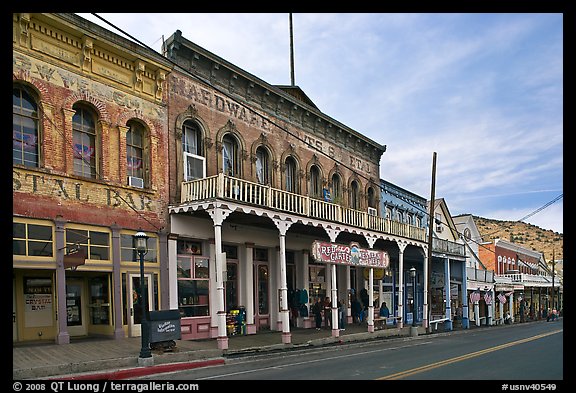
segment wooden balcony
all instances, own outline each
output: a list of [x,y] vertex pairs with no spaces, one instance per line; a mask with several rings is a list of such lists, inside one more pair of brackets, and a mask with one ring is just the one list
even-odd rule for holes
[[182,183],[181,204],[214,199],[232,200],[241,203],[325,221],[332,222],[402,237],[424,242],[426,241],[426,229],[377,216],[368,214],[367,212],[346,208],[336,204],[298,194],[292,193],[260,184],[221,174]]

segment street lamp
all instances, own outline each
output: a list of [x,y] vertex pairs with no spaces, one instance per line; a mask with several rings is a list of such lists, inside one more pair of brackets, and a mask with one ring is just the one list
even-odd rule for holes
[[141,348],[139,358],[143,359],[147,359],[152,357],[150,348],[149,335],[147,316],[147,288],[144,273],[144,256],[147,252],[147,242],[148,236],[141,230],[139,230],[134,236],[136,250],[139,254],[140,272],[140,286],[142,303],[141,304],[142,309],[141,316]]
[[415,327],[417,326],[416,322],[417,312],[416,291],[416,270],[413,266],[409,271],[410,271],[410,275],[412,279],[413,293],[413,311],[412,326]]

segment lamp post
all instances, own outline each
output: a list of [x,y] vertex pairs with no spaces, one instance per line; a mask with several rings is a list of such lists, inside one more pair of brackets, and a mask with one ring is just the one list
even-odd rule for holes
[[150,363],[152,356],[150,348],[149,335],[147,316],[147,288],[144,273],[144,256],[147,252],[147,242],[148,236],[140,229],[134,236],[136,250],[139,256],[140,272],[140,276],[141,306],[142,310],[141,315],[141,348],[139,358],[139,363]]

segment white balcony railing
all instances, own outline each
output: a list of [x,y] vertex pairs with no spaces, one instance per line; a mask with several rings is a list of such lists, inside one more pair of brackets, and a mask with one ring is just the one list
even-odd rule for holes
[[240,203],[248,204],[327,221],[341,223],[351,226],[399,236],[425,242],[426,238],[426,230],[409,224],[391,220],[378,216],[370,215],[366,212],[346,208],[336,204],[281,190],[260,184],[221,174],[182,183],[181,203],[186,203],[219,198],[220,199],[234,200]]

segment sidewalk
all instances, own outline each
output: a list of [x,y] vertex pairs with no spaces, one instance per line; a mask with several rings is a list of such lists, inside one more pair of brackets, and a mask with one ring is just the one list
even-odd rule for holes
[[[411,328],[407,326],[401,329],[392,326],[369,334],[366,325],[348,325],[344,331],[340,331],[340,337],[332,337],[331,330],[302,329],[298,328],[291,329],[291,344],[282,344],[282,331],[266,331],[251,335],[229,336],[228,350],[218,349],[216,339],[188,341],[178,340],[174,351],[161,353],[152,351],[154,366],[140,367],[138,361],[141,345],[141,337],[126,338],[117,340],[109,338],[90,338],[72,339],[70,344],[58,345],[53,342],[13,343],[13,380],[58,378],[63,379],[122,379],[162,372],[180,370],[224,363],[226,357],[240,356],[268,351],[287,350],[345,342],[369,340],[382,337],[409,337]],[[418,331],[419,335],[426,334],[425,329],[419,326]]]

